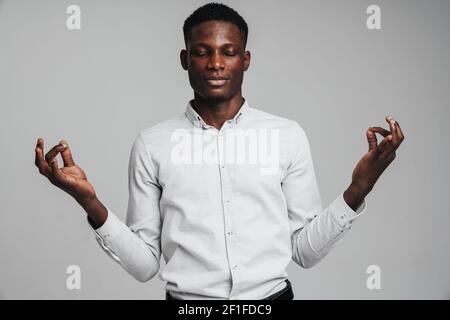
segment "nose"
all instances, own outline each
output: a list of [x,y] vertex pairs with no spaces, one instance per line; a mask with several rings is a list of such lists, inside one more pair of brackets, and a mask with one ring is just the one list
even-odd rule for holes
[[219,53],[215,51],[210,56],[210,58],[208,62],[208,69],[215,69],[213,70],[223,69],[224,67],[224,60],[220,53]]

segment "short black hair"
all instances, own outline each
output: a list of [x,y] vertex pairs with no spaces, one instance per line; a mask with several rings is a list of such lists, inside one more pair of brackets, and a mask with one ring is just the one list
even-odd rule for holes
[[229,22],[237,26],[241,32],[243,37],[244,45],[244,50],[247,44],[248,32],[248,26],[246,22],[243,18],[238,12],[226,5],[219,3],[212,2],[204,5],[196,9],[185,21],[183,27],[184,38],[187,49],[188,40],[190,40],[190,32],[192,28],[204,22],[209,21],[215,20]]

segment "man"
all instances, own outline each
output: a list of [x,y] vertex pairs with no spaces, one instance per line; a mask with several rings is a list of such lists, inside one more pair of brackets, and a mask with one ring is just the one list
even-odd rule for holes
[[[248,27],[243,18],[234,10],[222,4],[210,3],[199,8],[186,20],[183,28],[186,48],[180,52],[181,65],[187,71],[194,95],[183,114],[141,131],[133,144],[129,165],[129,197],[126,224],[122,223],[113,212],[102,204],[83,170],[74,163],[68,143],[63,140],[44,156],[44,139],[38,139],[36,150],[36,164],[50,182],[73,196],[88,214],[88,219],[102,248],[129,273],[141,282],[148,281],[159,272],[161,252],[167,264],[158,275],[166,282],[166,299],[294,299],[286,268],[292,259],[305,269],[315,265],[339,242],[357,217],[365,211],[365,198],[387,166],[394,160],[396,150],[404,138],[398,122],[388,116],[389,131],[380,127],[370,127],[367,132],[369,149],[355,167],[350,186],[326,208],[322,207],[307,136],[298,123],[252,108],[242,94],[243,75],[250,65],[250,52],[246,50]],[[65,167],[59,168],[55,157],[60,153]],[[384,138],[379,145],[375,133],[381,134]]]

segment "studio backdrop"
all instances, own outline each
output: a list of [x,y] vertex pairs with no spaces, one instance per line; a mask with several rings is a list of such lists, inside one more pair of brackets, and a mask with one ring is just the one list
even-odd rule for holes
[[[449,169],[450,44],[448,40],[450,1],[371,1],[246,1],[224,1],[242,15],[249,25],[248,49],[253,57],[244,78],[243,95],[252,107],[297,121],[308,135],[323,204],[327,205],[349,185],[353,168],[367,150],[366,130],[370,126],[387,126],[384,117],[390,114],[401,123],[406,139],[397,151],[397,157],[384,173],[366,199],[367,212],[356,221],[344,239],[326,258],[313,268],[304,269],[292,262],[287,269],[297,299],[450,299],[450,244]],[[136,136],[142,130],[184,112],[188,101],[193,95],[186,71],[181,67],[179,54],[184,45],[182,26],[187,16],[207,1],[115,1],[97,0],[49,1],[0,0],[0,148],[2,155],[0,170],[0,299],[164,299],[164,283],[156,276],[145,284],[136,281],[102,251],[88,225],[85,212],[72,198],[52,185],[40,175],[34,164],[34,150],[38,136],[45,138],[46,150],[63,138],[69,142],[75,161],[84,169],[102,201],[125,222],[128,197],[127,168],[131,147]],[[70,286],[70,278],[76,271],[80,276],[80,287]]]

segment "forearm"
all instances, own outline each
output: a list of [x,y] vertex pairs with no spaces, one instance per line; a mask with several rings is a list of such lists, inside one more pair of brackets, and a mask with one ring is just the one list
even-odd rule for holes
[[361,202],[360,207],[353,210],[345,201],[341,193],[331,204],[320,212],[307,224],[301,229],[294,234],[293,245],[293,254],[294,260],[303,267],[308,268],[313,266],[321,260],[343,237],[351,227],[352,221],[359,215],[355,210],[357,209],[360,215],[365,209],[364,200]]
[[124,223],[112,212],[101,204],[100,201],[95,201],[85,208],[96,216],[100,213],[103,214],[101,207],[105,208],[107,218],[101,226],[96,228],[89,214],[88,219],[91,226],[96,235],[97,240],[102,248],[111,258],[117,262],[130,274],[138,280],[142,282],[147,281],[153,277],[159,270],[159,255],[160,249],[158,244],[155,244],[149,236],[147,228],[143,230],[128,226]]

